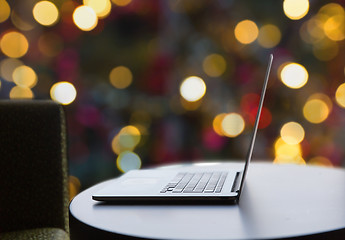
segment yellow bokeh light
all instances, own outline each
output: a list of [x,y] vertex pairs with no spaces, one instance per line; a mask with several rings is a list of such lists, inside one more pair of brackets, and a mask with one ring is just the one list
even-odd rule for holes
[[236,113],[230,113],[225,116],[224,117],[221,123],[222,129],[223,134],[228,137],[236,137],[242,133],[245,127],[245,122],[242,116]]
[[37,76],[34,70],[28,66],[23,65],[18,67],[13,71],[13,80],[18,86],[23,87],[32,88],[36,85],[37,81]]
[[80,180],[77,177],[73,176],[69,176],[68,181],[69,188],[69,192],[70,200],[71,200],[79,193],[81,186]]
[[335,97],[337,104],[343,108],[345,108],[345,83],[341,84],[337,89],[335,95]]
[[75,88],[71,83],[67,82],[58,82],[53,85],[50,91],[51,98],[55,101],[56,101],[64,105],[66,105],[70,104],[75,100],[77,93]]
[[234,31],[236,39],[241,43],[244,44],[249,44],[253,42],[257,39],[259,32],[257,25],[253,21],[249,20],[243,20],[237,24]]
[[299,144],[304,138],[305,134],[305,132],[303,128],[299,123],[294,122],[290,122],[285,124],[284,124],[280,132],[281,137],[284,142],[291,145]]
[[221,136],[225,135],[223,133],[222,122],[224,118],[227,114],[226,113],[222,113],[220,114],[219,114],[214,118],[213,123],[213,128],[216,133]]
[[318,99],[324,102],[327,106],[329,110],[329,112],[331,112],[333,107],[333,103],[331,99],[326,94],[320,93],[314,93],[316,94],[312,94],[309,98],[308,96],[308,100]]
[[303,87],[307,82],[309,77],[309,75],[305,67],[299,64],[295,63],[289,63],[284,66],[280,74],[281,79],[283,83],[287,86],[291,88],[296,89]]
[[182,83],[180,87],[180,93],[183,98],[187,101],[191,102],[195,102],[199,100],[205,95],[206,91],[206,85],[203,80],[199,77],[193,76],[186,78]]
[[305,164],[305,160],[302,157],[302,151],[300,145],[301,144],[287,144],[282,138],[278,138],[275,143],[274,145],[275,153],[275,158],[273,162],[275,163],[282,164]]
[[312,42],[310,43],[315,43],[318,41],[322,40],[325,36],[325,34],[323,28],[324,23],[325,19],[323,15],[317,15],[307,21],[307,32],[312,38]]
[[9,95],[10,99],[31,99],[35,96],[34,95],[30,88],[18,86],[14,86],[11,90]]
[[115,87],[121,89],[127,88],[132,82],[133,77],[131,72],[127,67],[123,66],[120,66],[113,68],[109,75],[110,83]]
[[112,7],[110,0],[83,0],[84,4],[85,5],[90,7],[94,10],[96,14],[99,18],[103,18],[109,15],[111,11],[111,5]]
[[48,1],[41,1],[37,3],[36,3],[33,9],[33,15],[35,20],[40,24],[44,26],[51,26],[55,24],[58,21],[59,17],[59,12],[57,8],[52,2]]
[[316,58],[322,61],[327,61],[331,60],[337,56],[339,52],[339,47],[337,43],[333,41],[326,39],[322,39],[324,40],[320,41],[313,45],[313,53]]
[[312,158],[308,161],[308,164],[313,165],[327,167],[332,167],[333,165],[333,164],[328,158],[321,156],[317,156]]
[[127,5],[131,3],[132,0],[112,0],[112,1],[115,5],[120,6],[122,7]]
[[328,106],[323,100],[319,99],[309,99],[305,104],[303,108],[303,114],[306,119],[310,122],[315,124],[320,123],[326,120],[329,114],[330,110]]
[[90,31],[94,29],[97,26],[98,22],[98,18],[95,12],[92,8],[88,6],[83,5],[76,8],[73,13],[73,20],[77,27],[84,31]]
[[283,4],[283,8],[285,15],[289,18],[293,20],[298,20],[302,18],[308,13],[309,9],[309,0],[284,0]]
[[294,157],[299,156],[302,154],[302,150],[301,149],[300,144],[287,144],[281,137],[277,139],[274,145],[275,152],[275,156],[281,156]]
[[31,31],[36,25],[36,23],[32,17],[32,19],[24,18],[22,15],[22,14],[19,9],[13,9],[10,16],[11,20],[11,21],[15,27],[19,30],[24,31]]
[[50,57],[54,57],[56,56],[62,51],[63,47],[63,41],[59,34],[52,32],[46,32],[48,33],[44,33],[39,37],[38,44],[39,51],[46,56]]
[[210,54],[204,59],[203,64],[203,69],[206,74],[211,77],[218,77],[222,75],[225,72],[226,68],[226,63],[225,58],[218,54]]
[[138,128],[134,126],[130,125],[121,129],[118,134],[114,137],[111,144],[112,144],[112,148],[115,154],[120,154],[125,151],[133,151],[136,146],[140,143],[141,138],[141,134]]
[[0,0],[0,23],[1,23],[5,21],[9,18],[11,11],[10,7],[6,0]]
[[188,101],[182,97],[180,97],[180,102],[183,108],[184,109],[189,111],[193,111],[199,108],[202,102],[202,99],[196,101],[190,102],[192,101]]
[[120,132],[119,139],[121,145],[126,148],[132,149],[139,144],[141,137],[141,135],[139,130],[137,127],[129,125],[129,126],[124,127]]
[[139,156],[136,153],[128,151],[125,151],[120,154],[117,159],[116,162],[118,169],[122,172],[127,172],[131,170],[138,169],[140,169],[141,165],[141,160]]
[[345,39],[345,15],[338,15],[331,17],[325,22],[324,27],[324,31],[328,38],[334,41],[341,41]]
[[275,164],[291,164],[306,165],[306,163],[304,159],[300,156],[285,156],[281,155],[276,157],[273,162]]
[[23,56],[27,53],[29,46],[29,44],[25,36],[21,33],[15,31],[11,31],[3,35],[3,36],[0,41],[0,47],[3,53],[9,57],[14,58],[19,58]]
[[0,63],[0,76],[5,80],[11,82],[13,82],[13,71],[18,67],[24,64],[23,63],[23,62],[17,59],[13,58],[9,58],[2,60]]
[[320,8],[320,9],[318,13],[320,15],[324,15],[329,18],[330,17],[338,15],[343,15],[345,14],[345,10],[344,9],[340,4],[336,3],[329,3]]
[[272,48],[276,46],[280,42],[281,38],[281,33],[278,27],[272,24],[268,24],[263,26],[262,26],[259,31],[258,42],[262,47],[267,48]]

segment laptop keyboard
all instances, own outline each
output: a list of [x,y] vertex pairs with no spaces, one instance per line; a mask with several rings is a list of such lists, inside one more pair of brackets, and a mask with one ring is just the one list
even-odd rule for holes
[[195,173],[181,172],[176,175],[173,180],[168,183],[160,192],[162,193],[166,193],[170,192],[175,193],[220,193],[224,184],[225,180],[227,176],[227,172],[201,172]]

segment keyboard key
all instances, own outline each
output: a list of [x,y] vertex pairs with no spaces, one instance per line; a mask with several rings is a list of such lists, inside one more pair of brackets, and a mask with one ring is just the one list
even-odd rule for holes
[[227,174],[226,172],[216,172],[210,173],[212,172],[198,173],[186,173],[182,172],[177,174],[172,181],[165,186],[160,192],[163,193],[171,192],[174,193],[212,193],[214,192],[219,193],[224,185]]

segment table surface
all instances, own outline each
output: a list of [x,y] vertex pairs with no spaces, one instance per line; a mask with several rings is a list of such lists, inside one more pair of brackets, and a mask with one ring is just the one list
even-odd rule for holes
[[[345,169],[290,165],[278,165],[266,163],[259,163],[253,162],[249,168],[247,177],[239,205],[195,205],[191,206],[185,205],[103,205],[91,198],[93,193],[115,179],[98,184],[80,193],[70,203],[70,214],[78,221],[94,229],[124,236],[138,237],[152,239],[258,239],[287,238],[311,235],[317,235],[322,233],[342,231],[345,229]],[[217,164],[196,164],[200,169],[238,167],[239,163],[225,162]],[[187,170],[191,165],[176,166]]]

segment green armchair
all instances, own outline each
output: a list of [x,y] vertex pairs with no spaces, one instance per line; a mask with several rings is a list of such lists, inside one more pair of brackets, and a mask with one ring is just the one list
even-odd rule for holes
[[2,100],[0,104],[0,218],[0,239],[69,239],[68,204],[69,204],[68,187],[67,154],[66,141],[65,117],[62,107],[53,101],[37,100]]

